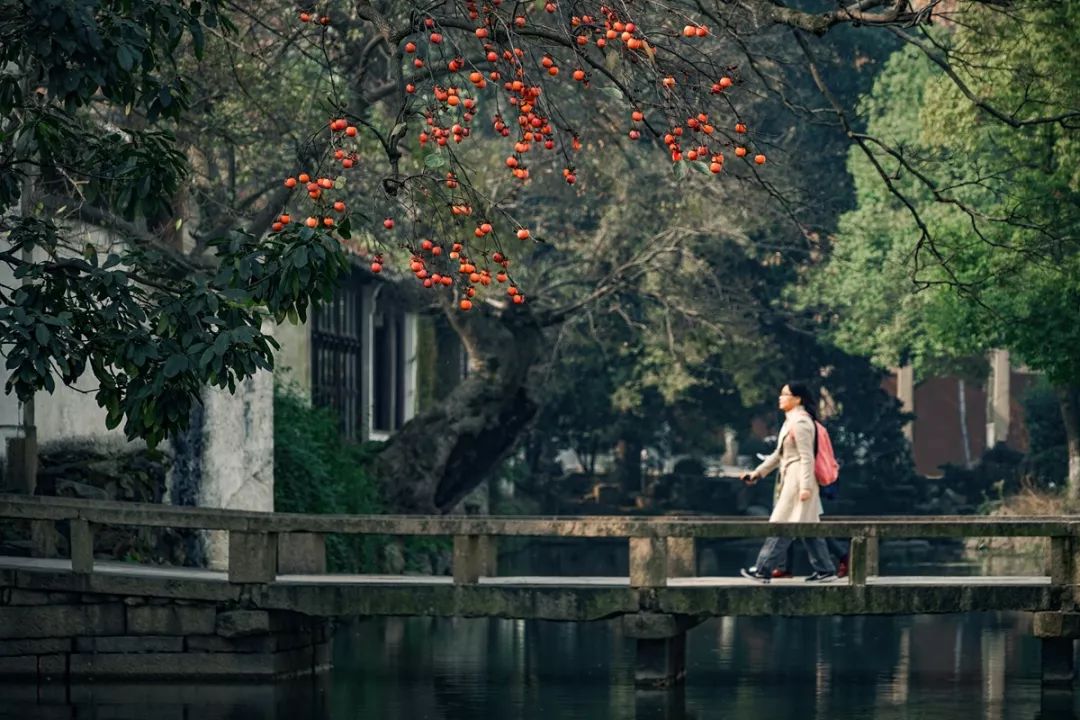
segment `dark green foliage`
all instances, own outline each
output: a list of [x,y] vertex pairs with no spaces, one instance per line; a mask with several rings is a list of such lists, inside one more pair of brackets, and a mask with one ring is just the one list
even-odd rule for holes
[[[341,440],[337,419],[330,410],[314,407],[290,388],[276,386],[274,400],[274,470],[275,510],[279,512],[373,514],[384,511],[384,504],[376,483],[364,470],[370,454],[364,447]],[[373,571],[378,565],[377,552],[384,542],[381,538],[350,535],[332,535],[327,538],[327,559],[329,570],[336,572]]]
[[[183,219],[173,215],[176,198],[183,194],[189,165],[174,136],[175,122],[189,106],[189,85],[181,69],[196,67],[204,49],[204,28],[230,29],[217,0],[145,2],[126,0],[0,0],[0,234],[6,235],[0,259],[18,282],[0,289],[0,339],[10,373],[5,389],[27,402],[37,391],[53,392],[58,382],[72,384],[89,369],[97,380],[96,400],[106,411],[109,428],[123,424],[128,438],[143,437],[151,446],[187,425],[189,412],[205,384],[231,389],[257,371],[272,368],[275,341],[261,330],[266,318],[304,320],[312,300],[329,294],[347,261],[337,242],[310,229],[293,226],[267,240],[225,227],[200,239],[208,252],[184,255]],[[108,230],[108,235],[85,232],[87,225]]]
[[[41,86],[66,109],[81,107],[98,91],[113,104],[146,107],[150,121],[159,116],[175,116],[187,106],[187,86],[177,68],[177,49],[187,35],[197,56],[201,56],[205,43],[203,26],[211,28],[228,22],[219,12],[219,0],[163,2],[142,2],[135,0],[3,0],[0,4],[0,66],[11,62],[23,70],[30,87]],[[4,85],[9,85],[0,95],[20,102],[19,85],[6,77]],[[9,111],[0,104],[0,111]]]
[[1027,460],[1028,472],[1038,484],[1045,486],[1052,484],[1060,486],[1064,483],[1068,469],[1068,462],[1065,427],[1062,421],[1061,407],[1057,394],[1048,382],[1041,381],[1029,388],[1022,400],[1025,424],[1028,434],[1029,446]]
[[237,382],[261,369],[272,369],[275,341],[260,330],[266,310],[279,319],[305,317],[312,284],[329,288],[345,265],[342,253],[330,239],[305,228],[262,242],[238,231],[212,244],[220,268],[214,276],[193,270],[184,260],[159,250],[132,245],[102,259],[92,247],[81,257],[61,256],[62,229],[48,220],[22,218],[13,223],[10,251],[0,253],[0,258],[18,258],[25,247],[44,251],[49,261],[36,263],[16,262],[16,277],[24,281],[0,310],[0,342],[9,347],[6,368],[12,371],[5,389],[27,400],[37,390],[53,391],[56,377],[72,384],[89,366],[98,382],[97,401],[107,412],[107,424],[114,428],[126,419],[124,430],[129,437],[142,436],[152,445],[184,425],[204,383],[234,389]]

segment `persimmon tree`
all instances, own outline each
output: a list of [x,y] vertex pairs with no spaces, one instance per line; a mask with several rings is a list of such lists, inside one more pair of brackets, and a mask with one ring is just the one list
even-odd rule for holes
[[[298,18],[315,55],[325,56],[328,75],[340,71],[337,104],[322,131],[322,166],[302,165],[282,181],[293,196],[272,232],[287,233],[299,218],[310,228],[331,229],[377,273],[405,274],[445,309],[468,350],[473,372],[446,401],[409,423],[389,440],[374,463],[398,508],[449,510],[510,450],[537,410],[532,377],[546,356],[553,329],[590,313],[645,304],[637,329],[659,320],[669,328],[649,355],[669,359],[650,372],[674,393],[692,391],[694,374],[677,356],[691,349],[690,362],[702,363],[701,346],[734,334],[731,319],[750,303],[732,304],[738,281],[733,273],[717,279],[715,263],[726,255],[706,247],[710,239],[734,234],[731,223],[749,233],[755,221],[702,206],[688,223],[685,194],[721,203],[721,196],[702,190],[700,181],[711,177],[717,188],[755,185],[779,200],[777,210],[790,212],[783,194],[760,175],[767,168],[764,148],[754,141],[752,106],[762,104],[759,79],[747,93],[735,43],[714,36],[696,8],[663,16],[647,5],[640,15],[597,6],[593,14],[553,5],[513,10],[466,4],[428,8],[422,13],[360,11],[361,19],[374,23],[380,34],[350,46],[351,18],[334,16],[334,4],[301,6]],[[629,185],[619,194],[604,177],[605,163],[639,176],[647,194]],[[591,204],[599,217],[608,214],[607,231],[588,232]],[[565,222],[535,200],[539,196],[558,207],[575,207]],[[652,168],[670,168],[666,177],[633,166],[651,155]],[[368,65],[352,66],[358,50]],[[637,193],[645,204],[629,212]]]

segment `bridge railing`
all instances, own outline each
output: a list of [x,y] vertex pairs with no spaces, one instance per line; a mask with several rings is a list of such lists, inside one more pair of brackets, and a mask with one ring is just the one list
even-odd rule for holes
[[1047,564],[1052,585],[1079,585],[1080,516],[1058,517],[994,518],[967,516],[834,517],[819,523],[770,524],[766,520],[741,517],[662,516],[656,517],[601,516],[549,517],[353,515],[274,513],[0,494],[0,519],[30,521],[34,555],[45,557],[55,556],[53,525],[58,522],[70,523],[70,560],[74,573],[89,574],[94,571],[93,540],[95,526],[130,526],[227,531],[229,555],[228,580],[235,583],[267,583],[280,574],[324,574],[326,534],[451,536],[453,540],[453,581],[457,584],[475,584],[483,577],[495,577],[497,538],[510,536],[602,538],[625,538],[629,546],[629,582],[632,587],[663,587],[669,578],[694,576],[696,539],[766,537],[770,536],[851,538],[849,569],[852,585],[860,586],[879,572],[878,543],[881,539],[1016,537],[1049,538]]

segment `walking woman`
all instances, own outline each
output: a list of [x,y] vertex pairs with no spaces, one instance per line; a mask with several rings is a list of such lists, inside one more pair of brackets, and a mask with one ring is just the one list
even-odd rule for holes
[[[753,484],[779,467],[778,489],[770,523],[806,523],[819,522],[822,511],[818,484],[814,473],[815,457],[816,419],[812,394],[806,386],[798,383],[789,383],[782,388],[778,399],[779,409],[785,413],[785,421],[779,433],[776,450],[752,472],[742,477],[745,482]],[[792,544],[793,538],[769,537],[760,550],[755,566],[741,570],[744,576],[766,582],[770,581],[774,568],[783,567],[788,547]],[[836,571],[824,538],[802,538],[814,573],[805,579],[810,582],[828,582],[836,579]]]

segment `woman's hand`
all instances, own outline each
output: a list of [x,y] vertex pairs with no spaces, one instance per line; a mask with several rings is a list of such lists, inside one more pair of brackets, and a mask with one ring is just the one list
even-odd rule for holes
[[810,490],[805,489],[800,491],[799,500],[804,502],[809,500],[812,494]]
[[750,473],[745,473],[741,476],[741,480],[748,485],[754,485],[761,477],[755,472]]

